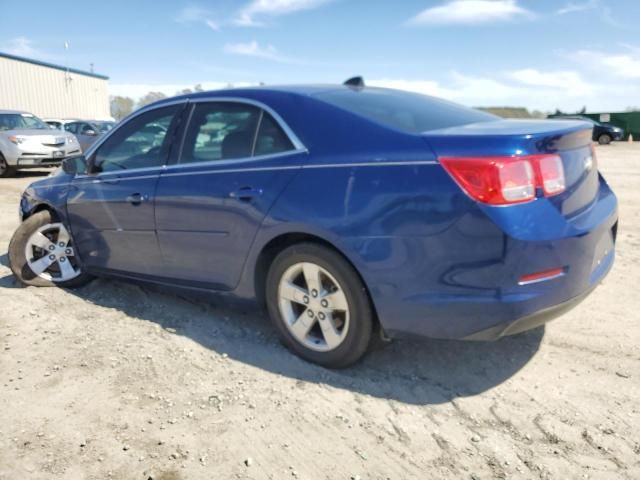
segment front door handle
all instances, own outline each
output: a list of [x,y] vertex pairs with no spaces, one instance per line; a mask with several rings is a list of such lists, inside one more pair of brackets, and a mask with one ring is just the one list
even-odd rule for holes
[[146,200],[146,197],[138,193],[134,193],[126,197],[126,201],[130,203],[135,206],[139,205],[144,201]]
[[229,196],[232,198],[247,202],[252,200],[257,197],[261,196],[263,192],[262,189],[258,189],[251,187],[243,187],[229,193]]

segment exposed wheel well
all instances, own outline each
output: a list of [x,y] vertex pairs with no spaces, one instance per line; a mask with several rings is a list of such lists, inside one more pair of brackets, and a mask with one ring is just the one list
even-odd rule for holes
[[50,212],[53,219],[59,220],[59,217],[54,209],[49,206],[50,205],[44,204],[39,204],[31,211],[29,215],[25,216],[23,219],[24,220],[28,218],[33,215],[42,211],[48,211]]
[[278,236],[265,245],[259,255],[256,263],[254,279],[256,285],[254,285],[256,296],[261,305],[265,303],[265,295],[266,279],[269,268],[276,256],[284,249],[298,243],[315,243],[331,249],[337,253],[347,262],[353,267],[365,288],[368,297],[371,304],[371,308],[374,315],[374,324],[377,329],[380,326],[375,307],[365,283],[364,280],[353,263],[341,252],[330,243],[323,239],[313,235],[301,233],[291,233]]

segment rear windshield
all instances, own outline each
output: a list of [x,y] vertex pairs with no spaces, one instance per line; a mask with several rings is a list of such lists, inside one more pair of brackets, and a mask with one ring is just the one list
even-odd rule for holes
[[316,98],[371,120],[402,131],[415,134],[432,130],[463,125],[480,122],[496,121],[499,117],[443,100],[419,94],[395,90],[372,88],[357,89],[345,88],[346,89],[326,91],[316,94]]

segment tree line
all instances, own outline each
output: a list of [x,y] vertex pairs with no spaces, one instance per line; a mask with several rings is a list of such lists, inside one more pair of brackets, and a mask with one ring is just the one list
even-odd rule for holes
[[[167,95],[159,91],[151,91],[141,97],[137,102],[132,98],[125,96],[110,96],[110,109],[111,115],[117,122],[135,110],[162,99],[167,98]],[[187,88],[176,92],[175,95],[181,95],[203,91],[202,85],[198,84],[193,87],[193,89]]]

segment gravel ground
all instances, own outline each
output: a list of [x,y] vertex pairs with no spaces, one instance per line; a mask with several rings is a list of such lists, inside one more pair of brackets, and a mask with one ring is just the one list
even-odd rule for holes
[[78,291],[19,287],[10,272],[5,252],[16,225],[19,194],[27,184],[46,173],[22,174],[18,179],[0,180],[0,447],[0,479],[339,479],[640,478],[640,294],[640,145],[624,144],[598,148],[600,167],[619,196],[621,221],[616,265],[602,286],[575,310],[543,328],[492,343],[471,343],[447,341],[396,342],[369,355],[363,363],[345,371],[328,371],[297,359],[280,346],[263,312],[225,305],[223,301],[112,280],[99,280]]

